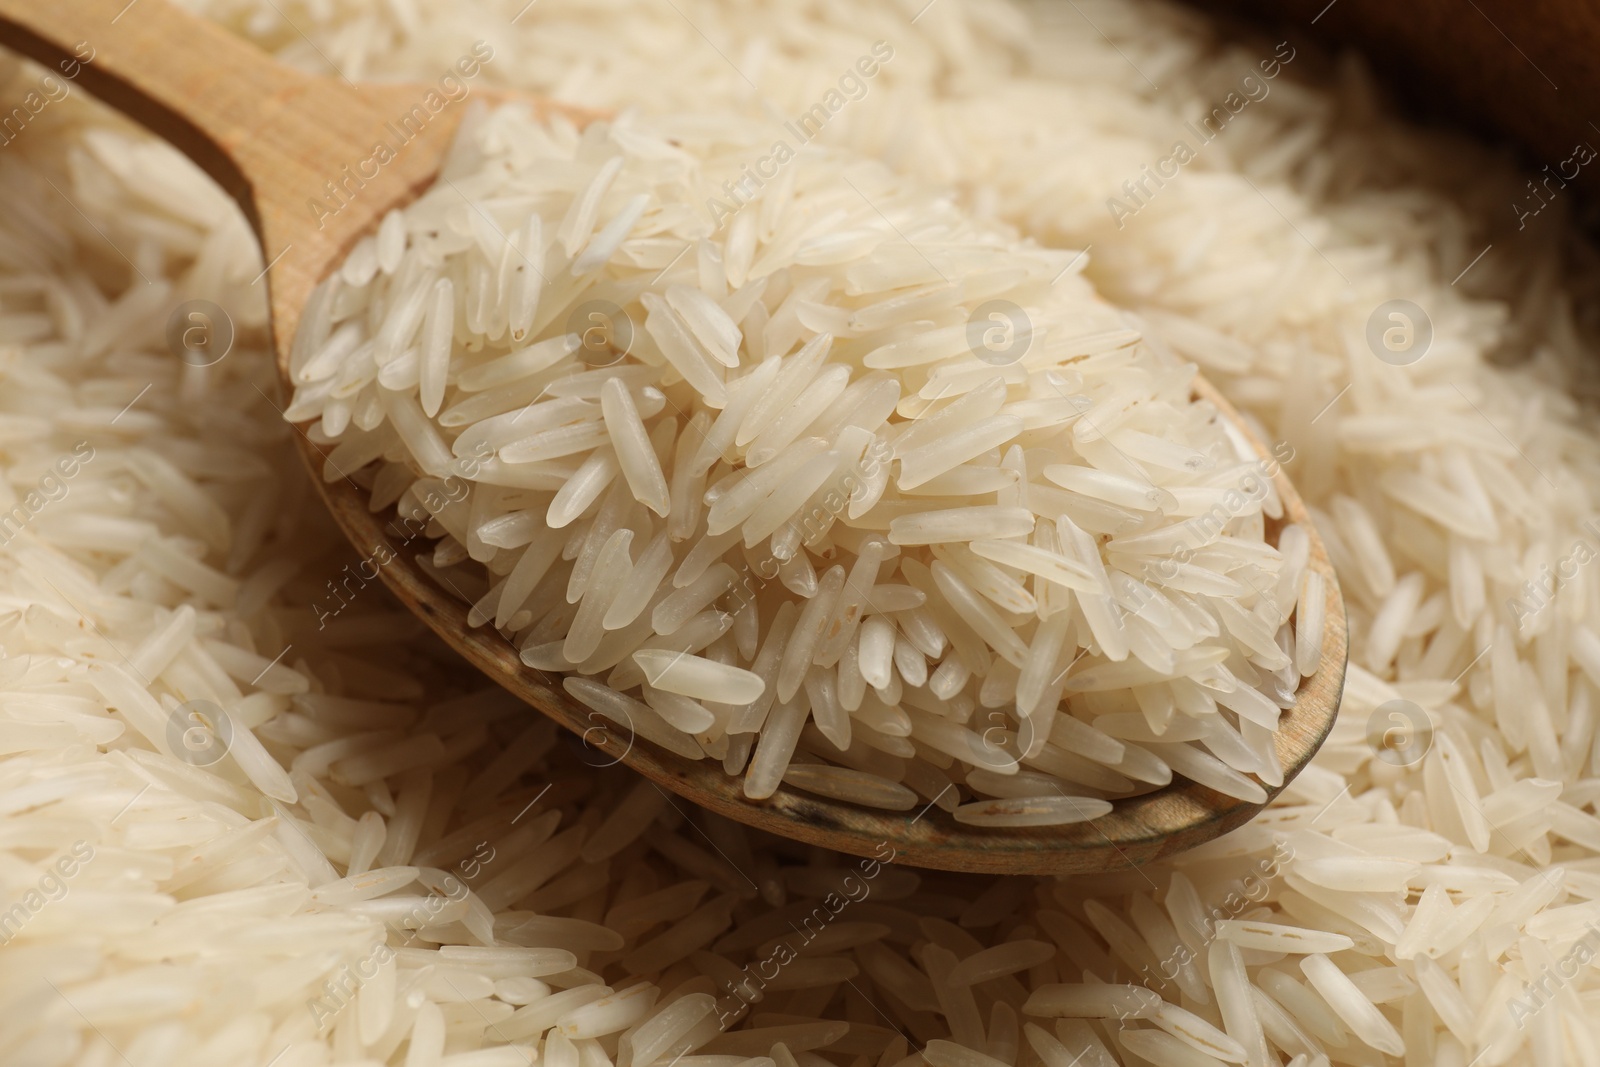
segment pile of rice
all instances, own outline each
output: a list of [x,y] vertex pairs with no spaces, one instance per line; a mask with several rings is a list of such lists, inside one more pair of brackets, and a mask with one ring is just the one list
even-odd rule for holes
[[[1600,437],[1589,428],[1595,324],[1575,310],[1596,291],[1593,253],[1566,244],[1562,199],[1519,232],[1512,222],[1523,179],[1500,159],[1387,118],[1357,68],[1314,69],[1308,41],[1223,46],[1194,14],[1150,3],[859,5],[840,2],[501,3],[209,0],[207,12],[306,69],[432,82],[479,38],[494,43],[483,77],[596,106],[769,122],[774,129],[823,102],[822,142],[951,193],[974,227],[1009,226],[1051,255],[1084,251],[1085,278],[1206,374],[1295,459],[1287,465],[1337,566],[1351,615],[1352,665],[1339,724],[1318,758],[1252,825],[1162,866],[1066,880],[973,878],[911,869],[789,845],[697,813],[568,741],[463,667],[382,594],[328,525],[298,468],[262,341],[261,259],[237,210],[173,152],[79,99],[50,99],[0,156],[0,406],[7,498],[0,561],[0,1063],[23,1065],[327,1064],[757,1067],[1070,1067],[1081,1064],[1599,1064],[1600,776],[1595,775],[1600,593],[1593,571]],[[168,319],[192,299],[225,305],[239,336],[233,352],[206,368],[170,354]],[[1375,309],[1409,300],[1432,321],[1426,353],[1410,362],[1367,342]],[[840,80],[881,39],[895,51],[862,92]],[[22,67],[2,99],[23,100],[41,74]],[[1170,177],[1178,137],[1192,156]]]
[[[1285,777],[1272,743],[1282,711],[1321,660],[1325,589],[1303,527],[1287,525],[1278,550],[1264,541],[1265,519],[1285,515],[1267,466],[1236,427],[1190,395],[1194,368],[1098,298],[1078,274],[1083,251],[1049,252],[964,218],[944,199],[868,160],[818,149],[789,160],[769,183],[745,179],[760,130],[700,117],[545,125],[512,106],[469,121],[435,188],[385,222],[313,296],[290,358],[297,391],[285,415],[326,445],[325,478],[361,480],[376,511],[393,504],[433,534],[434,577],[518,643],[527,666],[568,673],[566,692],[596,712],[687,759],[718,758],[760,800],[782,783],[877,808],[907,810],[932,801],[981,826],[1080,822],[1109,812],[1108,799],[1168,785],[1174,769],[1257,804]],[[741,193],[736,213],[713,194],[720,187]]]

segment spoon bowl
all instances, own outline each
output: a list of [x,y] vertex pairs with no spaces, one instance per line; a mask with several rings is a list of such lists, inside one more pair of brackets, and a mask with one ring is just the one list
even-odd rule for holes
[[[292,71],[221,29],[157,0],[0,0],[0,42],[58,71],[74,70],[84,88],[162,136],[206,170],[241,204],[263,247],[275,360],[284,391],[291,392],[290,346],[311,291],[391,209],[405,206],[434,181],[466,106],[433,85],[364,85]],[[717,760],[692,761],[672,754],[595,715],[565,694],[558,678],[525,667],[512,644],[492,628],[468,626],[468,606],[428,576],[411,544],[396,544],[362,488],[348,478],[324,479],[325,451],[297,426],[299,451],[336,522],[364,559],[381,552],[393,558],[378,570],[393,593],[463,657],[508,690],[580,737],[595,766],[623,762],[661,787],[722,815],[775,834],[851,854],[943,869],[1001,874],[1059,874],[1136,868],[1205,842],[1245,823],[1265,805],[1223,795],[1179,776],[1160,790],[1116,801],[1113,812],[1081,824],[1036,829],[977,827],[957,822],[933,800],[910,812],[882,812],[782,787],[770,799],[752,802]],[[1328,590],[1321,662],[1283,716],[1274,742],[1287,783],[1307,764],[1332,727],[1342,691],[1348,645],[1344,609],[1334,571],[1303,503],[1281,469],[1274,477],[1284,508],[1283,523],[1302,525],[1311,536],[1309,566],[1323,575]],[[1202,378],[1194,391],[1241,431],[1265,461],[1269,456],[1231,406]],[[580,125],[598,116],[580,109],[522,96],[538,115],[562,114]],[[470,87],[476,53],[465,52],[457,80]],[[507,101],[510,97],[473,86],[469,92]],[[1269,801],[1283,787],[1264,786]]]

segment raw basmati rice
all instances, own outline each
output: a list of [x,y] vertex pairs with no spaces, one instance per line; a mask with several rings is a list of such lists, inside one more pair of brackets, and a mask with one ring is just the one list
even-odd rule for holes
[[[541,1057],[565,1067],[915,1067],[926,1047],[968,1063],[1093,1067],[1208,1056],[1152,1021],[1164,1002],[1228,1035],[1251,1062],[1368,1064],[1405,1062],[1555,1067],[1594,1061],[1593,899],[1594,713],[1600,658],[1584,539],[1600,458],[1588,412],[1587,260],[1562,242],[1562,198],[1520,232],[1504,209],[1526,186],[1502,161],[1387,118],[1355,67],[1326,89],[1280,78],[1119,230],[1104,202],[1271,54],[1272,44],[1221,45],[1198,16],[1151,3],[1012,6],[944,0],[928,9],[837,3],[483,6],[196,3],[311,72],[418,81],[458,61],[465,18],[496,31],[484,74],[587,104],[771,123],[746,76],[780,114],[803,115],[882,39],[869,91],[831,117],[821,143],[878,157],[1054,249],[1093,249],[1076,267],[1141,322],[1138,335],[1202,366],[1271,440],[1285,440],[1347,597],[1355,659],[1340,720],[1318,758],[1253,825],[1174,860],[1087,879],[976,879],[804,850],[691,811],[597,759],[462,670],[388,601],[318,513],[270,404],[257,253],[240,216],[195,169],[80,98],[60,100],[7,147],[0,320],[7,383],[0,438],[10,492],[0,570],[8,621],[0,643],[0,1059],[7,1063],[524,1065]],[[608,436],[589,464],[547,459],[524,480],[571,512],[561,526],[490,526],[463,555],[530,548],[484,613],[505,628],[528,600],[565,600],[568,540],[624,478]],[[977,731],[984,684],[958,656],[982,651],[925,568],[885,569],[864,586],[886,611],[854,620],[893,679],[916,650],[938,701],[970,697]],[[1065,698],[1093,716],[1058,715],[1037,760],[1114,785],[1160,778],[1150,743],[1200,742],[1209,712],[1173,714],[1165,734],[1117,693],[1144,686],[1112,675]],[[760,346],[825,326],[805,292],[774,314],[752,273],[779,230],[791,168],[782,168],[760,208],[735,214],[723,253],[684,253],[684,291],[709,296]],[[520,366],[433,414],[421,356],[441,278],[411,278],[416,342],[384,365],[441,439],[534,402]],[[896,716],[863,679],[851,735],[906,748],[839,753],[868,775],[901,758],[907,787],[934,795],[951,777],[926,758],[934,713]],[[191,297],[223,303],[239,331],[238,351],[209,369],[171,359],[159,340],[172,305]],[[922,513],[1015,487],[1022,468],[966,462],[910,491],[865,478],[857,519],[899,493]],[[770,692],[796,612],[832,566],[801,568],[799,551],[777,570],[785,605],[755,632],[729,627]],[[1413,367],[1374,364],[1361,333],[1370,309],[1400,294],[1427,308],[1437,335]],[[556,236],[658,273],[681,246],[608,221],[605,192],[595,217]],[[200,700],[224,710],[288,775],[293,801],[267,794],[230,751],[214,757]],[[629,544],[639,573],[604,614],[626,628],[679,567],[670,534]],[[572,280],[511,269],[506,337],[548,328]],[[552,1028],[598,1002],[649,987],[656,1005],[631,1031],[570,1040]],[[969,589],[1013,596],[1031,570],[972,548],[939,561]],[[393,444],[352,392],[323,415],[350,436],[338,461],[371,463]],[[1098,424],[1134,462],[1193,473],[1205,458],[1165,435]],[[661,298],[714,372],[730,335],[692,294]],[[1367,663],[1374,620],[1413,574],[1422,594],[1391,659]],[[345,268],[351,285],[398,277],[399,214]],[[1332,888],[1355,858],[1416,869],[1401,889]],[[1033,796],[1052,773],[967,771],[995,799]],[[1083,421],[1069,401],[1014,405],[1029,434]],[[1172,573],[1207,598],[1231,595],[1204,548]],[[1044,943],[1053,956],[953,991],[948,983],[1018,960],[1009,945]],[[866,661],[821,639],[841,704]],[[613,371],[547,393],[598,408]],[[1284,609],[1315,593],[1315,575],[1255,592]],[[1322,955],[1265,947],[1274,927],[1306,931]],[[1215,484],[1177,492],[1177,516],[1214,506]],[[1243,725],[1213,753],[1229,769],[1251,749]],[[1035,546],[1099,573],[1054,529]],[[414,478],[408,470],[370,484],[390,508]],[[759,701],[739,711],[750,740],[780,705]],[[891,370],[856,397],[883,418]],[[1415,743],[1372,744],[1373,725],[1416,728]],[[1054,506],[1069,489],[1033,476],[1027,493]],[[634,955],[693,916],[689,941]],[[636,663],[642,721],[665,724]],[[540,636],[560,649],[574,617],[555,615]],[[808,720],[794,724],[805,752],[830,743]],[[700,424],[719,455],[740,427]],[[330,325],[341,296],[330,292],[306,310]],[[711,490],[667,480],[675,506]],[[1197,684],[1171,696],[1201,709],[1212,690]],[[5,92],[19,101],[38,74],[24,67]],[[858,235],[804,255],[850,257]],[[467,529],[468,516],[444,509],[435,532]],[[550,240],[531,229],[506,231],[524,249]],[[1129,504],[1091,496],[1107,521]],[[732,302],[699,282],[725,273]],[[484,221],[463,240],[499,243]],[[655,400],[629,384],[642,419]]]
[[[1104,801],[1167,783],[1166,755],[1203,783],[1258,803],[1266,794],[1237,770],[1281,784],[1270,739],[1294,686],[1262,692],[1236,681],[1287,667],[1280,645],[1319,655],[1320,639],[1300,638],[1286,610],[1319,595],[1262,538],[1277,501],[1264,496],[1206,532],[1164,522],[1183,494],[1247,477],[1252,459],[1208,405],[1190,398],[1186,374],[1071,274],[1077,261],[964,219],[940,199],[851,157],[812,151],[795,160],[780,203],[762,200],[765,252],[737,284],[725,268],[737,232],[684,210],[753,149],[732,121],[714,138],[634,116],[578,130],[537,124],[508,108],[476,120],[447,166],[482,196],[518,210],[496,222],[503,233],[554,234],[553,242],[504,251],[481,229],[482,209],[449,184],[403,210],[406,244],[394,270],[340,274],[338,306],[318,320],[291,417],[321,416],[311,435],[332,444],[353,431],[385,444],[345,458],[372,458],[386,498],[408,478],[456,478],[464,496],[439,510],[434,558],[487,567],[490,589],[471,614],[520,644],[525,664],[640,692],[679,753],[701,752],[746,775],[746,796],[764,799],[778,783],[870,806],[906,810],[917,794],[853,767],[872,742],[851,729],[888,709],[909,709],[913,737],[970,769],[947,783],[968,797],[955,819],[995,827],[1083,822],[1111,809]],[[1146,753],[1144,773],[1121,779],[1044,756],[1039,741],[1135,707],[1163,734],[1174,711],[1255,723],[1265,759],[1252,752],[1223,769],[1185,740]],[[405,351],[418,331],[418,281],[435,278],[430,316],[459,288],[443,384],[384,379],[386,353]],[[966,329],[936,325],[972,313],[979,296],[1017,308],[1018,361],[990,360]],[[629,340],[596,358],[568,325],[604,293]],[[512,327],[510,271],[583,279],[545,294],[529,331]],[[1143,688],[1056,707],[1060,690],[1124,664]],[[1221,595],[1190,571],[1176,584],[1162,566],[1175,528],[1192,534]],[[981,774],[1026,768],[1048,779],[1036,798],[984,796]],[[1131,433],[1181,450],[1179,468],[1130,462],[1118,442]],[[445,417],[490,388],[528,401],[474,423]],[[891,200],[939,258],[905,259],[906,236],[875,204]],[[638,260],[645,240],[697,251],[660,269]],[[1417,604],[1400,600],[1372,655],[1397,642]],[[769,725],[809,720],[821,736],[761,742]],[[778,608],[798,595],[799,612],[777,651]],[[507,493],[524,472],[550,472],[548,489]],[[1203,680],[1216,695],[1180,704],[1174,688]],[[943,726],[1005,705],[975,734]],[[341,413],[352,402],[380,414],[352,431]],[[571,528],[558,563],[540,529]],[[599,375],[598,402],[570,393],[577,382]],[[539,599],[565,575],[569,608]],[[1041,421],[1053,398],[1081,419]],[[926,775],[903,762],[880,766],[902,781]],[[1250,586],[1288,588],[1284,604],[1251,594]],[[880,603],[878,589],[903,575],[903,595]],[[1195,738],[1221,755],[1232,730]],[[1306,533],[1291,524],[1287,531],[1304,567]],[[428,317],[429,360],[445,333]]]

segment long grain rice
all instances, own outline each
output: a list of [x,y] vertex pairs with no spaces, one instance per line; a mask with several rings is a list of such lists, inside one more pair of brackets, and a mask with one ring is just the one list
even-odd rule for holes
[[[1267,788],[1273,712],[1320,660],[1327,587],[1272,494],[1229,506],[1250,465],[1187,399],[1184,360],[1202,366],[1279,451],[1340,574],[1355,654],[1339,724],[1316,760],[1253,825],[1197,852],[1091,880],[974,879],[788,848],[643,789],[589,745],[569,750],[423,639],[321,517],[266,386],[261,258],[225,196],[170,152],[74,95],[8,143],[0,320],[7,356],[0,743],[0,1059],[9,1062],[631,1066],[629,1042],[644,1063],[702,1067],[915,1067],[921,1048],[962,1067],[1107,1067],[1118,1062],[1379,1063],[1581,1064],[1593,1061],[1593,968],[1554,982],[1595,919],[1595,686],[1600,680],[1586,521],[1600,466],[1587,397],[1589,263],[1562,231],[1563,196],[1518,230],[1503,205],[1526,202],[1525,179],[1501,161],[1389,119],[1353,65],[1332,88],[1304,84],[1292,44],[1221,44],[1200,18],[1152,3],[1004,6],[945,0],[921,14],[862,4],[536,5],[524,13],[333,0],[311,11],[246,0],[195,5],[314,73],[418,83],[461,68],[463,25],[485,26],[502,83],[614,110],[609,127],[470,116],[486,154],[462,159],[417,214],[391,213],[304,311],[287,410],[381,508],[424,506],[416,540],[481,617],[564,671],[566,639],[604,631],[583,669],[594,703],[639,722],[636,739],[754,769],[774,783],[798,767],[875,775],[940,810],[1066,792],[1113,800],[1170,778],[1162,747],[1181,746]],[[741,174],[878,40],[869,89],[763,186]],[[240,349],[208,369],[173,360],[160,344],[174,306],[192,298],[225,306]],[[1032,533],[894,546],[896,522],[974,504],[1027,513]],[[1409,368],[1373,362],[1362,330],[1370,310],[1403,295],[1431,316],[1433,347]],[[655,686],[637,651],[749,671],[764,687],[744,705]],[[1028,352],[1003,367],[971,357],[964,315],[992,296],[1028,309]],[[774,693],[789,634],[833,567],[844,577],[786,703]],[[589,297],[631,310],[633,346],[597,352],[567,320]],[[1230,116],[1190,167],[1126,201],[1196,115]],[[1391,763],[1368,742],[1401,699],[1422,711],[1417,763]],[[653,609],[723,564],[740,579],[658,636]],[[201,700],[221,708],[237,739],[223,755],[177,744]],[[716,501],[788,461],[785,478],[754,484],[725,541],[703,532]],[[702,210],[726,178],[753,203],[715,223]],[[36,87],[37,70],[7,70],[14,103]],[[623,529],[629,560],[599,553]]]

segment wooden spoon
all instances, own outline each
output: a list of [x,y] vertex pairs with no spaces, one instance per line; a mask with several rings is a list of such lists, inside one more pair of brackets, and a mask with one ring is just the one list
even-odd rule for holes
[[[429,85],[352,85],[341,77],[313,77],[288,69],[222,29],[157,0],[0,0],[0,43],[32,57],[148,127],[197,162],[240,203],[261,242],[267,266],[273,345],[285,396],[293,392],[287,369],[290,344],[310,291],[390,209],[407,204],[433,181],[465,106],[460,102],[429,110]],[[784,788],[767,801],[751,802],[716,760],[688,761],[610,727],[565,695],[557,679],[529,669],[498,632],[467,626],[467,607],[419,569],[413,548],[393,546],[363,491],[347,480],[323,481],[323,454],[300,430],[301,453],[331,512],[363,558],[386,544],[396,558],[380,570],[393,593],[458,652],[508,690],[583,738],[596,763],[624,762],[647,778],[713,811],[775,834],[853,854],[945,869],[1010,874],[1108,871],[1143,865],[1209,840],[1248,821],[1261,808],[1176,777],[1167,788],[1117,802],[1113,813],[1084,824],[1044,829],[996,829],[962,825],[934,804],[906,814],[869,810]],[[1343,604],[1332,567],[1298,496],[1281,470],[1275,479],[1287,517],[1312,534],[1311,566],[1325,577],[1328,592],[1322,665],[1300,688],[1295,706],[1285,713],[1275,746],[1289,780],[1305,765],[1330,730],[1343,687],[1347,640]],[[409,119],[411,136],[375,174],[347,177],[378,143],[396,144],[396,126]],[[1238,414],[1202,380],[1196,392],[1243,430]],[[560,112],[581,123],[596,116],[544,100],[526,100],[538,113]],[[344,188],[340,210],[330,213],[330,182]]]

